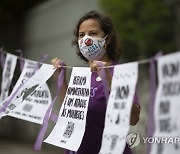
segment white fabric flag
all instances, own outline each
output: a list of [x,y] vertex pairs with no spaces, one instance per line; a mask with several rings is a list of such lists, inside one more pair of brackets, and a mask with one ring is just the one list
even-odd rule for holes
[[23,84],[30,78],[35,74],[35,68],[38,63],[38,62],[26,59],[24,61],[24,66],[19,78],[16,83],[11,93],[12,94],[14,93],[19,86]]
[[116,65],[114,68],[114,72],[112,80],[111,91],[108,102],[105,120],[105,127],[104,129],[102,142],[101,149],[99,153],[100,154],[118,154],[122,154],[125,148],[126,142],[126,137],[128,133],[130,126],[130,114],[134,97],[136,84],[138,76],[138,63],[136,62],[132,62],[134,63],[129,63],[120,65]]
[[44,142],[60,147],[74,151],[77,151],[80,145],[85,131],[86,119],[87,112],[90,94],[91,73],[89,68],[74,67],[72,71],[70,80],[66,94],[66,95],[61,108],[59,114],[58,120],[54,128],[50,134],[45,140]]
[[155,131],[153,137],[155,141],[156,138],[156,143],[152,144],[150,153],[153,154],[168,154],[170,153],[175,154],[179,154],[180,152],[180,118],[179,114],[180,108],[180,52],[176,52],[178,53],[175,53],[160,57],[158,60],[158,79],[159,83],[156,95],[154,110],[155,124]]
[[7,53],[6,58],[3,70],[2,79],[1,88],[0,103],[2,106],[2,101],[6,99],[8,97],[9,93],[9,89],[14,75],[14,71],[16,66],[17,60],[17,56],[16,56],[12,54],[8,54]]
[[[4,116],[15,109],[18,105],[19,105],[35,90],[39,87],[43,86],[46,82],[53,74],[56,69],[51,65],[47,64],[43,64],[37,72],[28,80],[20,87],[18,91],[15,95],[11,102],[6,109],[4,109],[0,116]],[[3,102],[4,104],[7,100],[6,98],[5,102]],[[10,97],[9,95],[8,99]]]
[[[8,115],[13,117],[25,120],[39,124],[42,124],[43,122],[43,118],[49,106],[52,101],[51,94],[47,84],[46,82],[43,86],[38,88],[33,92],[19,105],[11,112],[10,111]],[[37,62],[28,60],[25,60],[24,67],[22,72],[16,84],[14,89],[16,89],[20,85],[25,82],[34,75]]]

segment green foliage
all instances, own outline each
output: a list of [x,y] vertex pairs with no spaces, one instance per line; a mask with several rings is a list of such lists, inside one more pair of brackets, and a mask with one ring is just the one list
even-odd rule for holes
[[174,38],[175,33],[174,29],[175,25],[175,19],[172,7],[166,4],[164,0],[101,0],[101,4],[102,8],[106,13],[110,15],[120,36],[123,52],[123,58],[129,60],[137,60],[137,58],[147,58],[154,55],[156,53],[161,50],[165,53],[171,52],[176,50]]

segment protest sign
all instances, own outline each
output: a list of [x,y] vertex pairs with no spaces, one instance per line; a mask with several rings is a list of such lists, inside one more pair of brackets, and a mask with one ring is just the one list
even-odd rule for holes
[[[43,64],[37,72],[28,80],[25,83],[18,87],[19,88],[18,91],[15,90],[16,93],[12,93],[12,95],[14,94],[13,100],[10,95],[10,105],[9,103],[7,107],[1,112],[1,116],[5,116],[6,115],[10,112],[12,111],[19,105],[34,91],[39,87],[43,86],[46,82],[52,75],[56,69],[51,65],[47,64]],[[4,103],[6,104],[6,101],[8,101],[9,101],[9,97],[8,100],[7,100],[6,99]]]
[[126,137],[128,133],[130,125],[130,114],[134,96],[135,92],[135,89],[138,76],[138,64],[139,63],[135,62],[133,63],[129,63],[121,65],[116,65],[114,68],[114,74],[112,80],[111,91],[108,102],[105,121],[105,127],[104,129],[102,142],[101,149],[99,153],[100,154],[105,154],[109,153],[114,154],[122,154],[124,150],[126,143]]
[[12,54],[7,54],[6,57],[5,63],[4,65],[2,78],[1,87],[0,101],[0,105],[2,105],[3,100],[4,100],[8,97],[9,93],[9,89],[13,78],[16,65],[17,61],[17,56],[16,56]]
[[[19,105],[11,112],[8,115],[13,117],[25,120],[36,123],[41,124],[42,124],[44,115],[45,115],[47,109],[52,101],[50,92],[47,84],[45,83],[44,85],[40,87],[35,90]],[[22,72],[15,86],[15,88],[19,87],[20,85],[24,83],[30,78],[34,75],[37,63],[37,62],[32,61],[28,60],[25,60],[24,67]]]
[[88,106],[90,94],[91,73],[89,68],[75,67],[74,67],[72,71],[70,80],[66,94],[61,108],[59,113],[59,117],[57,122],[54,128],[50,134],[44,142],[60,147],[74,151],[77,151],[81,143],[85,130],[86,121],[86,117]]
[[156,95],[154,110],[155,124],[155,131],[153,136],[157,141],[158,139],[158,144],[157,142],[153,144],[150,153],[153,154],[170,154],[168,153],[179,154],[180,152],[180,120],[179,116],[180,104],[180,52],[163,56],[158,59],[158,79],[159,83]]

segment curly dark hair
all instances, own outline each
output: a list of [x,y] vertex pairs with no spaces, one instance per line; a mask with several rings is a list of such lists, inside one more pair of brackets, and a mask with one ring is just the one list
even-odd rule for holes
[[94,10],[87,13],[83,16],[81,17],[74,30],[74,35],[75,37],[72,42],[72,45],[75,45],[77,49],[77,54],[80,58],[86,62],[88,62],[88,61],[81,53],[79,49],[78,42],[79,30],[80,26],[84,21],[89,19],[93,19],[97,20],[100,24],[102,29],[107,36],[106,41],[106,52],[108,56],[109,59],[113,61],[118,61],[120,59],[121,49],[118,40],[117,35],[114,28],[111,18],[103,13],[101,13],[97,11]]

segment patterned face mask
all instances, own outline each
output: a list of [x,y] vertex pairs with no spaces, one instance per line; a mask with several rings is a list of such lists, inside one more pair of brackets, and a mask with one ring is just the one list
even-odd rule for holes
[[104,47],[105,41],[105,39],[108,37],[106,36],[103,38],[94,38],[87,35],[86,34],[83,38],[78,41],[80,51],[84,57],[88,59],[89,60],[93,61],[94,60],[100,60],[104,55],[106,51]]

